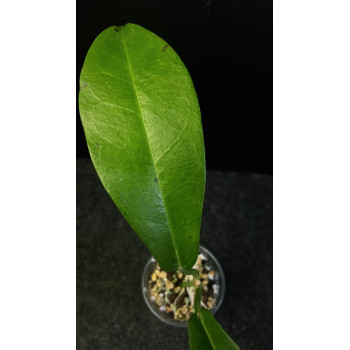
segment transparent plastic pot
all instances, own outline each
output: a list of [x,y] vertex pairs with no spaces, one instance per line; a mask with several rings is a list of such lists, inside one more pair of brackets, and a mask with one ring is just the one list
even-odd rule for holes
[[[144,268],[142,279],[142,291],[144,298],[146,304],[154,315],[167,324],[172,325],[178,327],[187,327],[187,321],[178,321],[173,319],[171,315],[167,314],[165,311],[161,311],[154,301],[151,300],[148,286],[148,282],[151,274],[156,264],[156,260],[152,256],[147,262]],[[214,282],[217,286],[214,293],[214,297],[216,300],[214,306],[210,310],[213,315],[219,308],[223,300],[225,291],[225,280],[223,271],[221,265],[212,253],[202,246],[200,246],[199,253],[204,255],[206,257],[208,266],[210,266],[210,269],[215,271]]]

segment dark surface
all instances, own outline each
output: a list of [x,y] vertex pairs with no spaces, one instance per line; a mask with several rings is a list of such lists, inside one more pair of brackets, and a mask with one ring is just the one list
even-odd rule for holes
[[[164,324],[153,315],[144,302],[141,291],[141,277],[144,266],[150,254],[141,241],[121,215],[100,182],[90,160],[77,158],[77,350],[154,349],[188,349],[187,329],[180,329]],[[227,287],[222,306],[215,316],[226,332],[232,337],[242,350],[265,350],[272,349],[272,177],[268,175],[241,174],[208,171],[201,237],[201,244],[212,252],[218,259],[222,265],[226,278]]]
[[[272,0],[238,0],[234,1],[224,0],[220,1],[208,0],[130,0],[126,1],[110,0],[77,0],[77,82],[87,52],[93,41],[104,29],[113,25],[123,25],[131,22],[142,26],[158,35],[172,46],[184,62],[193,80],[201,109],[206,151],[207,168],[214,170],[230,170],[247,172],[272,173],[272,21]],[[89,156],[79,115],[77,109],[77,156]]]

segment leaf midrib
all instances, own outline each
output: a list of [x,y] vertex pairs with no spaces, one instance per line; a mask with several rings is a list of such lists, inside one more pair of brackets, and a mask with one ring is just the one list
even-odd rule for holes
[[180,258],[176,246],[170,219],[169,220],[168,211],[164,199],[157,170],[154,160],[152,150],[150,145],[147,131],[145,126],[143,113],[142,112],[138,95],[133,75],[132,69],[130,64],[126,46],[124,42],[123,35],[123,27],[120,27],[120,35],[122,44],[125,54],[129,73],[137,106],[142,123],[143,129],[144,130],[149,151],[152,161],[153,167],[155,171],[156,176],[158,180],[158,185],[161,198],[163,204],[168,225],[170,231],[170,235],[173,243],[174,249],[178,263],[178,268],[182,266]]

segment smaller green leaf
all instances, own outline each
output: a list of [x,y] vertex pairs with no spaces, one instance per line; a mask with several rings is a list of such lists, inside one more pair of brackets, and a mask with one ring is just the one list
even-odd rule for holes
[[194,307],[195,313],[199,313],[201,308],[202,289],[202,287],[198,287],[196,290],[195,294],[194,303]]
[[180,272],[181,272],[185,275],[192,275],[196,278],[198,279],[200,278],[199,271],[195,269],[186,269],[180,268]]
[[195,287],[195,280],[190,280],[182,282],[181,287]]
[[190,350],[239,350],[239,348],[234,342],[226,333],[221,327],[210,312],[206,309],[202,308],[199,313],[199,315],[193,314],[190,319],[188,325],[188,334],[189,338]]

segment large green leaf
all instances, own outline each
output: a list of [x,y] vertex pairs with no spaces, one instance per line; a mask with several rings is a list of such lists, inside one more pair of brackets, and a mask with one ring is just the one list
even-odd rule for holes
[[171,271],[181,267],[189,270],[197,259],[205,183],[205,166],[204,145],[199,106],[191,78],[180,58],[167,43],[148,30],[133,24],[128,24],[121,27],[111,27],[102,32],[90,47],[81,72],[79,102],[80,113],[92,161],[103,184],[118,208],[164,269]]
[[206,309],[202,308],[199,315],[193,314],[190,319],[188,325],[188,334],[189,338],[190,350],[239,350],[239,348],[233,341],[225,332],[218,323],[215,319],[213,315]]

